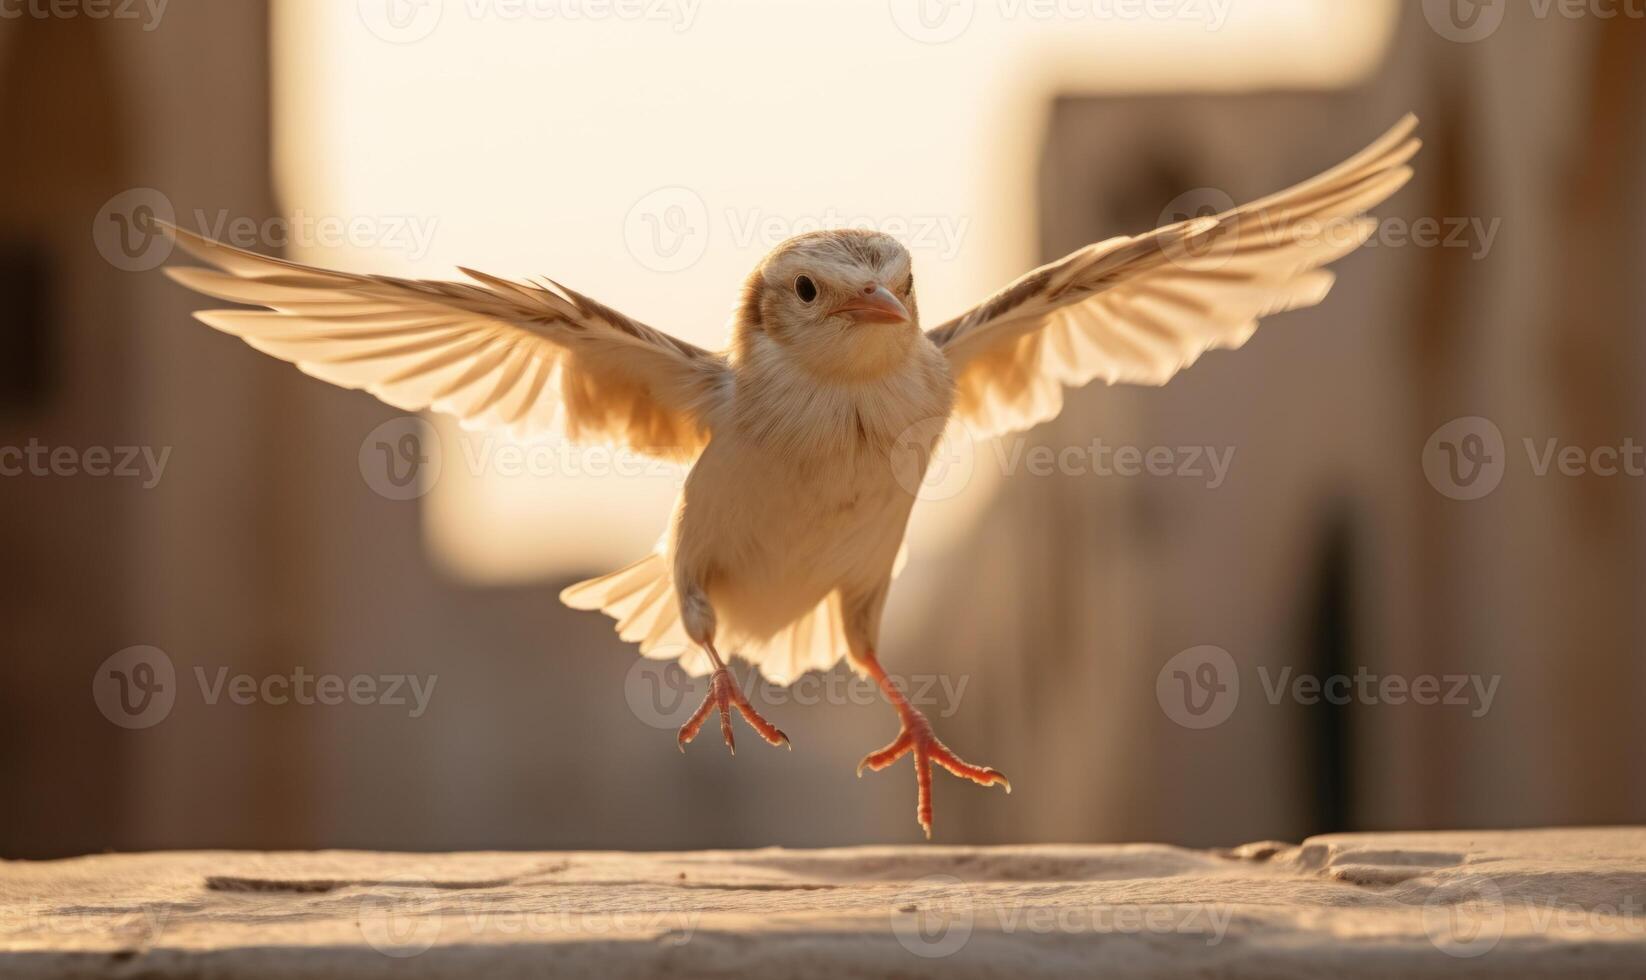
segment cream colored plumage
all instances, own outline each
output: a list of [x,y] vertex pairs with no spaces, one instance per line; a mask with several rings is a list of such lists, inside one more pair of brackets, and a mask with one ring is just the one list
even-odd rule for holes
[[328,382],[365,390],[404,410],[446,412],[470,427],[607,442],[693,464],[673,519],[658,551],[621,570],[565,590],[568,605],[607,612],[648,657],[675,658],[692,675],[714,673],[710,697],[680,737],[684,746],[714,702],[729,743],[728,707],[737,708],[771,742],[787,741],[748,705],[723,669],[717,643],[781,683],[845,657],[880,682],[904,722],[899,740],[864,763],[878,769],[912,749],[921,779],[920,819],[930,826],[928,761],[988,785],[1005,777],[954,758],[885,678],[873,648],[914,495],[890,457],[911,443],[928,456],[944,423],[952,419],[980,438],[1026,428],[1058,414],[1064,387],[1092,382],[1161,384],[1209,349],[1240,347],[1265,315],[1319,303],[1333,284],[1324,266],[1359,247],[1376,228],[1364,214],[1410,179],[1416,120],[1410,116],[1362,153],[1311,181],[1242,208],[1092,245],[1030,273],[962,316],[921,333],[908,254],[893,238],[867,231],[820,232],[789,240],[764,259],[745,284],[729,351],[714,354],[646,326],[556,283],[522,284],[464,270],[473,283],[429,282],[333,272],[247,253],[174,228],[181,246],[218,269],[172,268],[169,275],[193,290],[268,311],[209,311],[199,319]]

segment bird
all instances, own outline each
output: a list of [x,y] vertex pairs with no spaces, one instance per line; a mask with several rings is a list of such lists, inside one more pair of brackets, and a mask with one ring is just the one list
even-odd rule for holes
[[879,630],[920,480],[949,426],[980,440],[1026,429],[1059,414],[1065,389],[1090,383],[1162,385],[1209,350],[1240,348],[1266,316],[1317,305],[1335,283],[1328,266],[1363,245],[1378,227],[1369,213],[1412,178],[1418,119],[1410,114],[1366,149],[1325,173],[1254,203],[1091,244],[1028,273],[955,318],[922,327],[910,252],[893,236],[866,229],[819,230],[783,241],[759,262],[737,293],[725,350],[704,350],[550,279],[507,279],[460,267],[468,281],[415,280],[327,270],[237,249],[167,223],[177,243],[206,266],[168,266],[169,277],[200,294],[261,309],[201,310],[196,318],[326,382],[367,392],[402,411],[444,413],[470,429],[620,446],[690,467],[657,548],[617,571],[564,589],[565,604],[613,616],[621,638],[709,683],[702,703],[675,735],[682,753],[714,712],[724,740],[735,755],[734,713],[771,745],[792,747],[787,736],[751,704],[727,665],[736,656],[779,685],[845,661],[880,690],[900,722],[895,739],[861,759],[858,776],[913,755],[917,822],[932,838],[932,765],[981,786],[1012,787],[1001,770],[968,762],[944,744],[880,663]]

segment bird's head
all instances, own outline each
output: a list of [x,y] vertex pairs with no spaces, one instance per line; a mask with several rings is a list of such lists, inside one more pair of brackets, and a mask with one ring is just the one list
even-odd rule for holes
[[895,238],[878,232],[848,229],[808,233],[785,241],[765,257],[746,282],[734,325],[734,347],[740,356],[753,356],[764,346],[770,353],[781,353],[821,377],[848,380],[870,379],[900,366],[920,336],[909,253]]

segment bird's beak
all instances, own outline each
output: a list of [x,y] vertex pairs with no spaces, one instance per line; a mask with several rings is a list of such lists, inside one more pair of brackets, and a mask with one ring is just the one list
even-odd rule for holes
[[884,286],[876,284],[866,287],[833,311],[834,314],[844,314],[859,322],[886,323],[906,323],[910,321],[910,315],[904,304]]

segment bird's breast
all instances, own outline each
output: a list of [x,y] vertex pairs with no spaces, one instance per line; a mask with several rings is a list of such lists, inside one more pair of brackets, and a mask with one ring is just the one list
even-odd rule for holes
[[886,458],[900,443],[923,440],[927,432],[941,432],[951,413],[954,397],[953,384],[941,354],[927,345],[897,370],[871,380],[849,383],[821,380],[782,364],[755,370],[738,385],[733,428],[741,438],[768,449],[775,456],[786,461],[836,463],[862,457]]

